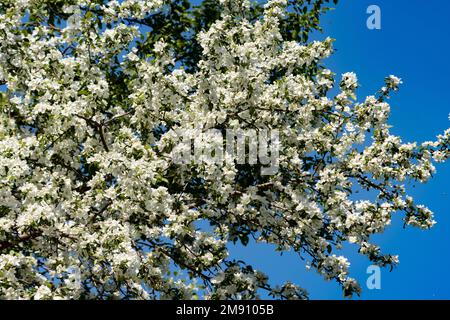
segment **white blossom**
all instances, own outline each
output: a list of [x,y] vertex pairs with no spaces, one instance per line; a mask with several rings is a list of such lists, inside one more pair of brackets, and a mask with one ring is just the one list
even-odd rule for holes
[[[376,95],[357,100],[358,79],[354,72],[345,73],[340,80],[322,62],[333,53],[332,39],[304,42],[286,36],[282,28],[289,10],[287,0],[270,0],[258,11],[252,10],[253,2],[238,0],[220,0],[220,15],[200,31],[187,28],[165,37],[141,25],[151,14],[164,14],[166,1],[81,1],[75,0],[49,5],[43,1],[10,1],[0,4],[0,81],[4,86],[0,93],[0,299],[170,299],[174,298],[241,299],[259,298],[261,289],[268,289],[274,297],[304,299],[307,292],[290,282],[273,287],[263,273],[229,255],[229,243],[267,242],[281,251],[293,250],[306,259],[308,268],[318,271],[325,279],[338,281],[347,296],[360,291],[358,282],[350,276],[350,261],[338,251],[346,241],[359,246],[359,252],[380,266],[396,265],[399,257],[385,254],[370,239],[390,225],[393,214],[403,213],[406,225],[427,229],[436,224],[432,211],[408,196],[404,181],[427,182],[435,172],[434,161],[443,162],[450,157],[450,130],[423,144],[405,142],[390,132],[388,94],[399,89],[401,78],[387,76],[384,86]],[[280,135],[277,173],[261,176],[257,164],[237,164],[227,151],[219,163],[202,154],[203,160],[177,164],[173,157],[177,146],[189,152],[191,145],[179,145],[180,133],[197,140],[203,146],[224,144],[220,137],[198,138],[195,130],[277,130]],[[61,24],[47,19],[53,9],[63,18]],[[363,190],[371,190],[357,201],[352,193]],[[25,15],[35,20],[26,27]],[[250,13],[263,12],[256,20]],[[188,37],[184,45],[178,36]],[[334,95],[330,92],[338,84]]]

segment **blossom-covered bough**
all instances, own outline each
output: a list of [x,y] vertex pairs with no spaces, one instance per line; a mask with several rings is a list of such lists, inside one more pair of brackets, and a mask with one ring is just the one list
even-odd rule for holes
[[[280,251],[292,250],[326,278],[339,281],[347,297],[360,291],[358,283],[349,276],[349,261],[338,252],[344,242],[354,243],[375,265],[395,266],[398,257],[385,254],[370,241],[373,234],[382,232],[394,214],[403,214],[405,224],[427,229],[434,224],[432,212],[407,195],[404,184],[410,180],[426,182],[434,172],[433,162],[449,159],[450,130],[432,142],[406,143],[389,132],[389,96],[402,83],[398,77],[388,76],[381,91],[358,103],[356,99],[357,79],[354,73],[345,73],[340,81],[321,62],[333,52],[331,39],[308,42],[310,31],[318,29],[319,17],[330,1],[320,0],[273,0],[264,4],[238,0],[206,0],[196,8],[181,0],[110,1],[96,0],[0,0],[0,298],[16,299],[169,299],[178,298],[241,299],[256,298],[266,291],[275,298],[307,298],[306,292],[292,283],[272,285],[265,274],[228,255],[227,245],[233,242],[260,242],[272,244]],[[277,173],[262,176],[259,164],[205,161],[180,164],[173,161],[173,151],[179,140],[178,132],[194,128],[209,129],[278,130],[280,138]],[[367,200],[355,199],[354,192],[368,189]],[[330,94],[333,87],[338,86],[338,94]]]

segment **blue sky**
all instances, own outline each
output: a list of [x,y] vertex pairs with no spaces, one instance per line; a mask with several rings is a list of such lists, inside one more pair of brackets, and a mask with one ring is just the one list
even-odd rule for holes
[[[338,74],[350,71],[356,72],[362,86],[358,93],[361,101],[366,95],[374,94],[383,84],[384,77],[391,74],[401,77],[404,83],[399,92],[392,97],[392,132],[402,137],[405,142],[432,140],[450,126],[448,118],[450,111],[450,62],[448,58],[450,49],[450,0],[430,0],[426,2],[417,0],[341,0],[335,10],[326,14],[322,19],[324,34],[314,36],[319,39],[329,36],[336,39],[334,45],[337,51],[325,64]],[[381,290],[368,290],[365,286],[369,261],[356,253],[356,248],[350,246],[344,250],[352,264],[350,269],[353,276],[359,280],[363,288],[362,299],[450,299],[450,180],[450,163],[437,165],[437,175],[428,183],[410,188],[410,193],[418,202],[426,205],[435,212],[437,224],[431,231],[423,231],[411,228],[403,229],[400,214],[394,217],[392,225],[385,233],[374,238],[386,253],[399,254],[400,264],[393,272],[382,270]],[[246,247],[231,247],[231,257],[242,259],[268,274],[273,284],[291,280],[309,291],[311,299],[342,299],[342,292],[335,282],[325,282],[315,271],[306,271],[304,262],[290,252],[281,256],[268,246],[251,244]],[[367,7],[374,4],[381,8],[381,30],[368,30],[365,22],[369,16],[366,12]]]
[[[383,84],[384,77],[391,74],[401,77],[404,83],[399,91],[391,98],[392,114],[391,121],[393,133],[402,137],[405,142],[432,140],[450,126],[448,118],[450,111],[450,62],[448,58],[450,49],[450,0],[431,0],[426,2],[417,0],[340,0],[334,11],[328,13],[322,18],[323,34],[315,37],[322,38],[329,36],[336,39],[334,45],[337,51],[325,64],[338,75],[348,71],[355,71],[362,85],[358,92],[360,100],[366,96],[375,93]],[[418,202],[426,205],[435,212],[437,223],[432,230],[426,231],[410,228],[402,229],[401,214],[396,215],[392,224],[385,233],[374,237],[376,243],[382,246],[385,252],[399,255],[400,265],[391,272],[383,269],[381,276],[381,290],[368,290],[365,285],[367,277],[366,269],[370,264],[368,260],[356,253],[356,248],[350,246],[344,250],[351,262],[351,274],[360,281],[363,288],[362,299],[450,299],[450,163],[437,164],[437,173],[431,181],[424,185],[418,184],[410,187],[410,193]],[[289,252],[281,257],[266,246],[250,245],[246,248],[234,247],[230,253],[253,264],[255,268],[265,271],[273,282],[293,281],[308,290],[312,299],[342,299],[342,292],[334,282],[326,282],[314,271],[306,271],[303,262]],[[366,26],[368,5],[378,5],[381,10],[381,30],[369,30]]]

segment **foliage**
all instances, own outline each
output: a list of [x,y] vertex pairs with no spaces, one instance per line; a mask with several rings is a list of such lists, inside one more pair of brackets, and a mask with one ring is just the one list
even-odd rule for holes
[[[306,292],[290,282],[273,287],[262,272],[228,255],[227,245],[231,242],[262,242],[272,244],[280,251],[293,250],[320,274],[341,284],[346,296],[361,291],[357,282],[349,276],[349,261],[338,253],[344,241],[359,245],[359,252],[380,266],[395,266],[398,257],[386,254],[370,241],[371,235],[383,232],[395,212],[403,212],[405,224],[427,229],[434,224],[432,212],[409,197],[403,184],[410,180],[426,182],[434,172],[433,162],[449,159],[450,130],[433,142],[405,143],[389,132],[389,95],[398,89],[400,78],[389,76],[383,89],[360,102],[356,100],[357,79],[354,73],[345,73],[340,81],[321,61],[332,53],[332,39],[308,42],[309,33],[319,28],[319,16],[332,3],[322,0],[272,0],[265,4],[236,0],[206,0],[194,7],[186,0],[105,1],[99,0],[0,0],[0,80],[2,87],[0,110],[0,297],[34,299],[96,299],[257,298],[263,289],[276,298],[307,298]],[[260,175],[260,166],[208,162],[181,164],[173,163],[173,150],[178,141],[177,130],[190,131],[193,127],[205,129],[277,129],[281,136],[278,173],[271,175]],[[353,193],[367,190],[367,200],[356,200]],[[331,96],[334,85],[340,92]],[[210,228],[199,228],[205,221]]]

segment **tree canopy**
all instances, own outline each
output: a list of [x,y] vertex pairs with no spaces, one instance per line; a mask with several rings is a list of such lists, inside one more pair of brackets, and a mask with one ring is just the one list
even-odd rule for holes
[[[450,129],[432,141],[421,143],[404,143],[401,138],[390,133],[388,96],[399,89],[402,80],[392,75],[385,78],[383,87],[372,96],[357,100],[358,79],[352,71],[338,78],[322,61],[333,53],[332,39],[309,41],[311,33],[320,29],[319,17],[338,1],[318,0],[272,0],[263,3],[244,0],[206,0],[195,6],[186,0],[68,0],[0,0],[0,298],[47,299],[253,299],[265,292],[277,299],[308,298],[307,292],[295,283],[273,284],[263,272],[229,255],[229,243],[269,243],[281,252],[291,250],[299,255],[299,263],[316,270],[327,280],[338,281],[347,297],[360,292],[360,285],[349,274],[349,260],[338,251],[346,241],[355,244],[375,265],[393,267],[399,262],[397,256],[385,253],[371,241],[371,235],[383,232],[394,214],[402,214],[406,226],[428,229],[435,223],[432,212],[408,195],[405,185],[408,181],[426,182],[435,172],[434,163],[449,159]],[[264,175],[263,163],[238,162],[227,148],[221,156],[228,161],[204,157],[180,163],[174,160],[183,135],[193,137],[211,129],[224,135],[229,130],[251,132],[276,132],[280,141],[270,140],[270,146],[277,145],[276,171]],[[223,139],[200,142],[221,148]],[[190,153],[192,145],[180,144]]]

